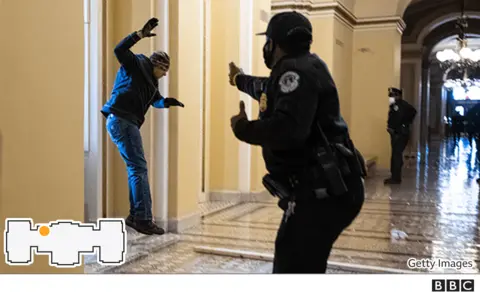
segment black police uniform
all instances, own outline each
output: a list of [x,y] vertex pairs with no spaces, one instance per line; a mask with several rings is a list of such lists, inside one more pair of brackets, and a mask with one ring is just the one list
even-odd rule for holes
[[[452,131],[454,139],[454,142],[460,141],[459,140],[461,136],[461,133],[465,131],[465,123],[464,125],[466,118],[463,116],[459,114],[461,113],[456,112],[456,113],[452,118]],[[471,127],[469,126],[468,126],[468,133],[472,132],[470,131]]]
[[465,117],[467,121],[468,125],[468,132],[475,138],[476,148],[477,148],[476,157],[477,161],[480,161],[480,104],[477,104],[470,109],[469,109]]
[[[348,191],[341,196],[319,195],[314,190],[327,190],[327,179],[315,159],[314,145],[317,141],[314,133],[315,124],[319,123],[327,140],[339,144],[351,145],[347,126],[340,113],[337,89],[326,65],[317,55],[306,52],[301,54],[285,56],[273,66],[270,77],[257,77],[241,74],[236,77],[235,82],[238,89],[246,93],[259,102],[260,112],[258,120],[240,119],[233,128],[235,136],[241,141],[262,147],[263,155],[269,175],[282,186],[288,186],[293,195],[294,201],[279,203],[285,212],[275,242],[274,273],[325,273],[328,259],[334,242],[345,228],[350,225],[359,213],[364,202],[364,190],[362,174],[355,172],[343,177]],[[267,31],[267,36],[275,36],[275,30],[281,30],[281,33],[291,32],[288,28],[292,23],[297,26],[304,24],[311,32],[311,26],[306,18],[294,12],[277,14],[270,22]],[[286,209],[292,202],[295,208]]]
[[401,99],[402,91],[396,88],[389,88],[389,97],[397,97],[396,102],[390,105],[388,119],[388,127],[387,129],[390,134],[392,151],[391,158],[391,178],[385,180],[385,183],[401,183],[401,175],[403,164],[403,153],[408,143],[410,136],[410,127],[417,113],[415,108],[407,102]]

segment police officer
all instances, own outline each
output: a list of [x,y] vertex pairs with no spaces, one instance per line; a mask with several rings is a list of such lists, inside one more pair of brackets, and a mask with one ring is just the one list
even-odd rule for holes
[[[476,104],[476,105],[469,109],[466,115],[466,119],[468,124],[469,129],[467,130],[473,135],[471,136],[475,138],[476,150],[476,162],[479,163],[480,161],[480,104]],[[477,178],[476,182],[480,184],[480,178]]]
[[[454,111],[456,112],[452,118],[452,130],[454,139],[454,143],[456,143],[460,140],[461,136],[461,135],[465,130],[465,124],[464,126],[465,118],[458,111]],[[469,125],[468,132],[470,136],[470,134],[471,130]]]
[[262,181],[271,194],[280,197],[279,206],[285,211],[275,240],[274,273],[325,273],[332,246],[341,233],[358,216],[364,201],[363,169],[362,162],[349,137],[347,126],[340,114],[337,89],[327,66],[317,55],[310,53],[312,38],[312,26],[307,18],[296,12],[286,12],[275,15],[270,21],[266,33],[266,42],[263,49],[264,62],[271,71],[269,78],[245,75],[234,63],[230,63],[230,83],[259,102],[260,119],[251,121],[247,118],[243,102],[240,103],[240,113],[232,117],[231,126],[235,136],[240,140],[249,144],[261,146],[268,173]]
[[402,90],[392,87],[388,89],[388,93],[390,105],[388,118],[387,129],[390,135],[392,152],[391,157],[391,177],[384,181],[385,184],[401,184],[401,174],[403,163],[403,153],[408,143],[410,135],[410,127],[417,113],[415,108],[407,102],[402,99]]

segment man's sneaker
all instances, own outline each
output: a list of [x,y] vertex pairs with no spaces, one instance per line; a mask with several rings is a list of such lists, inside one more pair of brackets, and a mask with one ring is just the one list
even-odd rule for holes
[[384,184],[387,185],[401,184],[401,180],[391,178],[387,178],[389,179],[384,180]]
[[125,220],[125,224],[130,227],[133,227],[134,223],[133,225],[134,221],[134,217],[131,215],[129,215]]
[[136,220],[131,224],[133,224],[131,227],[138,232],[143,234],[150,235],[154,234],[158,235],[162,235],[166,233],[165,232],[164,229],[155,224],[152,220]]

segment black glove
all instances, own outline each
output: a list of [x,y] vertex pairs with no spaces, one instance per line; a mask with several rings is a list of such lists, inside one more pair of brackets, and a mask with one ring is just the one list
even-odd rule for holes
[[231,117],[231,126],[234,132],[235,132],[235,128],[238,121],[242,119],[248,119],[247,115],[245,111],[245,105],[243,101],[240,101],[240,110],[239,114],[235,115]]
[[178,99],[172,98],[165,98],[164,101],[164,107],[167,108],[174,106],[184,107],[184,104],[177,100]]
[[142,37],[149,37],[156,36],[156,34],[151,32],[154,28],[158,26],[159,20],[156,18],[151,18],[143,27],[140,31]]

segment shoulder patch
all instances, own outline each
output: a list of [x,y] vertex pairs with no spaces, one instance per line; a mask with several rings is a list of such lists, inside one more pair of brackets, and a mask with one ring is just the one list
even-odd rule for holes
[[285,93],[289,93],[292,92],[297,89],[300,83],[300,75],[297,73],[293,71],[286,71],[281,77],[279,81],[280,88],[281,92]]

